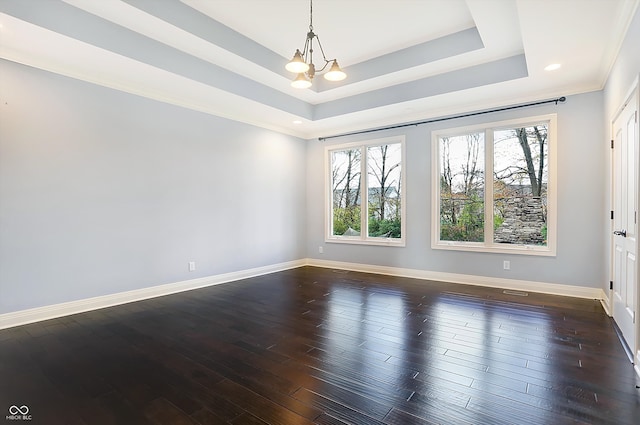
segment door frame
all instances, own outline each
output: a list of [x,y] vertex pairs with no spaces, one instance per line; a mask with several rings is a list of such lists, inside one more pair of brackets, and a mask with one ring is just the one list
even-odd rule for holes
[[[621,105],[617,108],[615,113],[609,122],[611,140],[615,139],[614,128],[614,124],[616,120],[635,95],[636,113],[635,136],[636,140],[640,139],[640,74],[635,78],[631,87],[627,92]],[[633,362],[636,373],[640,376],[640,320],[636,320],[634,324],[635,338],[635,346],[630,348],[632,352]],[[609,276],[611,281],[613,281],[614,271],[614,243],[613,241],[614,221],[612,218],[609,222],[609,242],[610,250],[608,262],[609,266]],[[610,148],[610,171],[609,176],[610,182],[610,210],[614,212],[614,171],[614,151]],[[637,266],[635,283],[636,305],[636,317],[638,317],[640,312],[640,260]],[[636,198],[640,200],[640,158],[636,158],[635,164],[636,184],[637,191]],[[614,310],[613,290],[611,287],[608,292],[608,304],[610,311],[610,315],[613,320]],[[636,239],[636,253],[640,253],[640,238]]]

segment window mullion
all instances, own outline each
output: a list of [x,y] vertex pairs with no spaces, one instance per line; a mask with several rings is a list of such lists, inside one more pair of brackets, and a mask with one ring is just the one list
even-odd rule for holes
[[361,240],[367,240],[369,233],[368,224],[368,207],[369,203],[368,194],[368,181],[367,168],[368,170],[367,146],[364,146],[360,148],[361,150],[361,182],[360,186],[361,194]]
[[493,216],[494,186],[494,130],[490,128],[485,130],[485,174],[484,178],[485,182],[484,205],[485,206],[484,211],[485,216],[484,227],[484,245],[493,245],[493,236],[494,228],[493,224],[494,220]]

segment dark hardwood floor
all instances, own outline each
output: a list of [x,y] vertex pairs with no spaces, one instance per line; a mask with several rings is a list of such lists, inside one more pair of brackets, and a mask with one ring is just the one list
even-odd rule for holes
[[28,408],[32,424],[291,424],[388,424],[640,424],[640,384],[607,316],[598,301],[534,294],[525,297],[504,294],[501,290],[308,267],[0,331],[0,407],[7,423],[26,423],[9,417],[11,406]]

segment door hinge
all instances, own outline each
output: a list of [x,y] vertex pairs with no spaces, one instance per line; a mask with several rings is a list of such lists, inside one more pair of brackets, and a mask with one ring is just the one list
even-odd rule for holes
[[613,281],[610,281],[610,290],[613,290]]
[[611,143],[611,149],[614,149],[614,141],[612,138]]

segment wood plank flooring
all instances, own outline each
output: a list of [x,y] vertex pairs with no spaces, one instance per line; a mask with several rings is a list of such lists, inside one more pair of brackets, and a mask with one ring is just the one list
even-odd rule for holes
[[245,280],[0,331],[0,407],[7,423],[26,423],[9,415],[11,406],[28,407],[29,424],[67,424],[273,424],[292,425],[315,424],[409,425],[418,424],[640,424],[640,384],[607,316],[598,301],[534,294],[525,297],[505,294],[500,290],[309,267],[305,267]]

